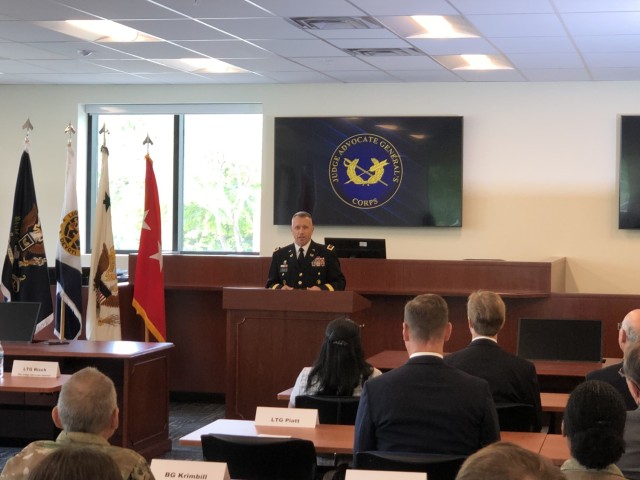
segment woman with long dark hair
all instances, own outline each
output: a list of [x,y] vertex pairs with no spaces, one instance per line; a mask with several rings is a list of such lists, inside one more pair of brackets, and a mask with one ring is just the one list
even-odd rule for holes
[[373,367],[365,361],[360,339],[360,327],[350,319],[338,318],[330,322],[326,328],[324,340],[321,349],[313,366],[303,368],[298,377],[291,393],[289,406],[294,408],[296,396],[304,395],[359,396],[364,382],[368,379],[382,374],[379,370]]

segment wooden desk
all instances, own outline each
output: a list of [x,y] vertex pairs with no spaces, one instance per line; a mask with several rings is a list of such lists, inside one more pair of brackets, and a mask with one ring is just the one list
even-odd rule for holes
[[71,375],[61,375],[56,378],[13,376],[9,372],[5,372],[3,378],[0,378],[0,392],[42,393],[56,393],[60,391],[64,383],[69,379]]
[[57,402],[59,391],[71,375],[62,375],[56,378],[26,377],[14,377],[7,371],[0,381],[0,436],[3,442],[9,445],[20,445],[36,439],[54,439],[59,431],[55,426],[51,417],[51,410]]
[[354,425],[330,425],[320,424],[315,429],[305,428],[275,427],[256,427],[254,421],[226,419],[219,419],[179,439],[179,444],[189,446],[201,446],[201,435],[211,433],[248,436],[266,436],[270,435],[294,437],[313,441],[317,453],[338,453],[349,454],[353,453],[354,433]]
[[559,434],[547,434],[539,453],[543,456],[552,460],[555,465],[560,466],[564,461],[570,457],[570,452],[566,437]]
[[[539,380],[541,390],[549,392],[568,393],[579,383],[583,381],[587,373],[622,361],[618,358],[605,358],[603,362],[581,362],[538,360],[533,360]],[[384,372],[403,365],[408,359],[408,353],[404,350],[385,350],[368,358],[367,361],[375,367]]]
[[[563,413],[567,403],[569,395],[568,393],[557,393],[541,392],[541,403],[543,411],[549,413]],[[277,400],[289,402],[293,387],[277,393]]]
[[[219,419],[179,439],[179,444],[187,446],[201,446],[201,435],[211,433],[247,436],[275,435],[299,438],[313,441],[317,453],[332,453],[353,454],[354,425],[318,425],[315,429],[282,427],[256,427],[253,421],[229,419]],[[544,433],[516,432],[501,432],[501,440],[515,443],[530,451],[548,456],[557,464],[560,464],[569,457],[568,447],[557,440],[564,438],[559,435],[548,435]],[[547,437],[551,437],[546,449],[546,455],[542,451],[545,447],[545,441]]]
[[[173,347],[173,343],[134,342],[126,341],[96,341],[74,340],[65,345],[47,345],[43,343],[3,342],[5,354],[5,370],[10,371],[15,359],[59,362],[61,373],[71,374],[87,366],[94,366],[111,378],[115,384],[120,412],[120,426],[110,441],[112,444],[136,450],[148,459],[158,456],[172,448],[168,433],[169,393],[169,353]],[[28,423],[36,423],[40,420],[36,419]]]

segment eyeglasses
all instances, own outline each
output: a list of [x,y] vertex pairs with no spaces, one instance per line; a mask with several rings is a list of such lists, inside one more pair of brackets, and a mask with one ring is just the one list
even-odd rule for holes
[[618,371],[618,375],[619,373],[620,377],[624,378],[632,383],[640,390],[640,385],[633,379],[625,374],[624,369],[624,367],[621,367]]
[[618,371],[619,376],[623,378],[627,378],[624,372],[624,370],[622,366]]

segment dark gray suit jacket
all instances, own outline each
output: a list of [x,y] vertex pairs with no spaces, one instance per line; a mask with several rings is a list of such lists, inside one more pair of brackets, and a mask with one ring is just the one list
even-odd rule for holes
[[640,408],[632,411],[628,411],[625,427],[624,438],[626,446],[625,451],[620,460],[615,464],[620,468],[627,479],[632,480],[640,480]]
[[628,411],[632,410],[636,410],[638,406],[630,394],[625,378],[620,376],[618,372],[622,366],[622,363],[617,364],[589,372],[586,376],[586,380],[600,380],[610,384],[616,388],[623,396]]
[[364,385],[356,418],[354,452],[371,450],[457,454],[471,454],[500,438],[499,428],[496,411],[487,382],[446,365],[441,358],[434,356],[420,356],[409,359],[406,364],[367,381]]
[[494,341],[482,338],[471,342],[466,348],[445,356],[445,363],[478,377],[485,379],[488,383],[495,403],[521,403],[533,405],[536,415],[535,431],[540,431],[543,419],[541,405],[539,384],[534,363],[505,351]]

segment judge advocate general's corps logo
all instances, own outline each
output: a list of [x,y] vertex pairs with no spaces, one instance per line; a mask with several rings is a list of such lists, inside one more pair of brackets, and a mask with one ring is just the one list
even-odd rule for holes
[[329,165],[329,178],[333,189],[337,196],[344,202],[355,208],[364,209],[376,208],[388,202],[396,193],[400,186],[402,178],[402,163],[400,155],[392,144],[383,137],[373,134],[365,133],[352,136],[342,142],[333,153]]

